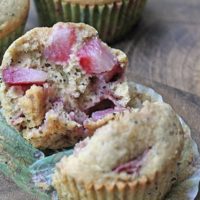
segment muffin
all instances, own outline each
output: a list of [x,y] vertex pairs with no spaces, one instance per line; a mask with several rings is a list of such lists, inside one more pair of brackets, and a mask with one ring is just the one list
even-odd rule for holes
[[157,102],[151,103],[146,101],[141,108],[124,112],[119,118],[109,122],[108,124],[96,130],[93,136],[82,141],[75,146],[72,156],[62,158],[56,167],[55,173],[53,177],[53,184],[57,191],[60,200],[70,199],[99,200],[108,200],[112,199],[125,200],[131,199],[144,200],[162,200],[171,187],[177,171],[177,162],[180,158],[183,147],[183,130],[179,120],[173,110],[168,104]]
[[58,23],[51,28],[36,28],[28,32],[12,44],[5,53],[0,71],[2,81],[0,85],[0,97],[3,115],[9,124],[17,130],[35,147],[42,149],[57,149],[72,146],[79,140],[91,134],[99,127],[105,124],[125,110],[130,99],[128,85],[124,76],[124,72],[127,65],[127,57],[123,52],[109,47],[98,38],[97,31],[88,25],[71,23]]
[[93,26],[98,30],[101,39],[108,42],[112,42],[117,40],[121,38],[125,33],[127,33],[138,20],[141,15],[143,9],[146,2],[146,0],[85,0],[35,0],[35,4],[38,12],[40,21],[42,26],[50,26],[57,22],[61,21],[72,22],[83,22]]
[[1,0],[0,3],[0,13],[1,11],[0,20],[0,61],[1,61],[3,54],[10,44],[18,37],[23,33],[24,27],[27,17],[29,9],[29,0],[19,0],[21,1],[15,0]]

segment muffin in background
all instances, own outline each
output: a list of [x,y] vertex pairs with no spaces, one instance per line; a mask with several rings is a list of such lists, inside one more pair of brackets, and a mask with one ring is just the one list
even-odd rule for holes
[[127,33],[138,20],[141,15],[143,9],[146,2],[146,0],[55,0],[35,0],[35,4],[38,12],[40,23],[43,26],[51,26],[55,23],[59,21],[74,22],[83,22],[91,25],[96,28],[99,33],[101,39],[105,41],[110,43],[120,39]]
[[28,14],[30,2],[29,0],[1,0],[0,3],[0,13],[1,11],[0,18],[0,58],[1,60],[5,51],[12,42],[21,35],[22,35]]

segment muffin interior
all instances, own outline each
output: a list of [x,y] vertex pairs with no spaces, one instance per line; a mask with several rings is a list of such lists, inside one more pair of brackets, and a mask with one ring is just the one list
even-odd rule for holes
[[43,32],[37,29],[28,33],[20,39],[16,41],[5,56],[2,65],[2,76],[3,82],[1,86],[2,93],[1,98],[4,114],[8,122],[28,137],[46,132],[47,128],[52,120],[59,122],[56,129],[50,131],[51,133],[71,131],[74,130],[74,136],[84,136],[87,132],[87,128],[83,125],[89,121],[97,121],[109,114],[114,114],[123,111],[129,100],[128,94],[119,94],[119,88],[127,84],[124,78],[124,70],[127,64],[127,57],[120,51],[110,48],[98,38],[96,30],[91,27],[81,24],[76,25],[68,23],[69,24],[58,23],[51,29],[47,28],[43,28]]

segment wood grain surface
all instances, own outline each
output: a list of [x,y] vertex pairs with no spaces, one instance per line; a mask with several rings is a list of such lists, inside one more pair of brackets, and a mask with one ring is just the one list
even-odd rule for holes
[[149,0],[142,19],[138,25],[127,37],[127,38],[115,46],[123,49],[128,54],[130,65],[130,70],[134,72],[134,77],[139,76],[153,80],[182,90],[193,94],[200,95],[200,0]]
[[[191,127],[193,136],[200,148],[200,0],[149,0],[145,9],[142,19],[138,24],[124,39],[124,40],[112,46],[125,50],[129,58],[129,67],[127,75],[128,75],[129,79],[146,85],[153,88],[157,91],[162,94],[166,102],[170,103],[180,116],[181,115]],[[0,175],[0,200],[36,200],[37,198],[32,197],[22,191],[8,179],[1,174]],[[37,21],[37,17],[32,4],[29,19],[27,25],[27,30],[38,25]],[[200,200],[200,195],[195,199]]]

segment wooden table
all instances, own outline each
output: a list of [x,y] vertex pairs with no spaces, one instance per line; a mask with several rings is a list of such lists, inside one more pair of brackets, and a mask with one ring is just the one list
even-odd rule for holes
[[[130,32],[123,41],[114,45],[114,47],[124,50],[128,54],[130,65],[129,63],[128,75],[129,79],[136,81],[149,86],[155,89],[164,96],[165,100],[172,105],[179,115],[180,115],[185,119],[192,129],[194,140],[195,138],[200,148],[200,0],[149,0],[142,19],[138,25]],[[34,200],[38,198],[31,197],[23,192],[9,180],[4,177],[0,173],[0,200]],[[37,25],[37,17],[32,4],[27,27],[29,29]],[[196,198],[200,200],[200,195]]]

